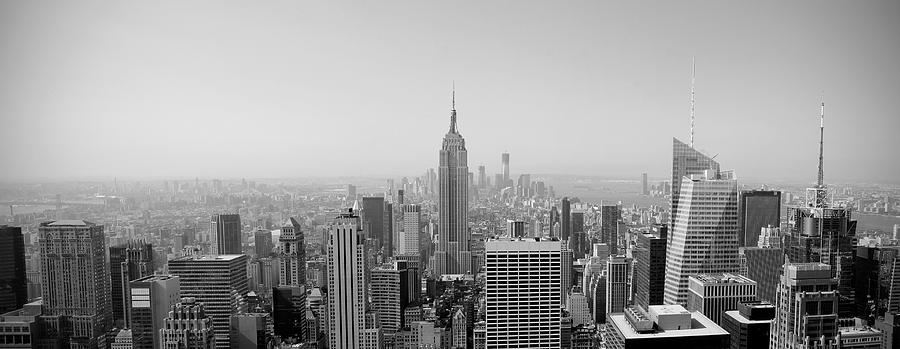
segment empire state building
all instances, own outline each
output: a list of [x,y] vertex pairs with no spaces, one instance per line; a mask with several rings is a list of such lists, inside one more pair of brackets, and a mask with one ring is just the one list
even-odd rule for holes
[[457,129],[456,123],[455,96],[455,91],[452,100],[450,130],[444,137],[442,147],[439,153],[439,236],[437,249],[434,255],[435,278],[448,274],[458,274],[471,273],[472,260],[469,245],[470,237],[467,224],[468,184],[467,152],[464,139]]

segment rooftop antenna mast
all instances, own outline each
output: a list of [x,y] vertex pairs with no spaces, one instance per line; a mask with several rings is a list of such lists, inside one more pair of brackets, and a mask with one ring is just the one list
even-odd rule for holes
[[824,100],[824,95],[822,98],[820,109],[820,145],[818,163],[818,173],[817,184],[821,189],[824,185],[823,159],[823,153],[824,131],[824,107],[825,109]]
[[694,142],[694,131],[695,109],[695,57],[692,57],[692,65],[691,88],[691,114],[690,143],[690,147],[693,148]]

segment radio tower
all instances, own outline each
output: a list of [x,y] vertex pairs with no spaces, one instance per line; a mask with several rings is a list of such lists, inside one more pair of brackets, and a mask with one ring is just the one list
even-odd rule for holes
[[818,165],[818,173],[816,187],[807,189],[807,200],[809,205],[816,208],[825,208],[827,205],[827,188],[824,182],[823,158],[824,146],[824,99],[823,97],[820,107],[820,135]]

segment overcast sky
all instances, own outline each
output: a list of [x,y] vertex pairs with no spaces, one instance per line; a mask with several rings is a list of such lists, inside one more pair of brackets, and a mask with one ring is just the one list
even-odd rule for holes
[[340,3],[216,1],[28,1],[0,1],[0,181],[78,178],[204,178],[416,175],[437,164],[441,139],[448,129],[451,83],[455,80],[460,130],[467,142],[470,170],[484,163],[490,175],[500,171],[500,152],[510,151],[512,172],[639,177],[642,171],[654,178],[671,176],[671,138],[689,139],[691,56],[696,56],[696,144],[744,179],[816,180],[819,102],[824,90],[826,106],[825,181],[899,181],[900,117],[900,1],[750,1],[658,2],[392,1]]

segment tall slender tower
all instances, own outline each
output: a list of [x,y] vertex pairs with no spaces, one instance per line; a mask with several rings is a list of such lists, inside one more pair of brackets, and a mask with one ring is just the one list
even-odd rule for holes
[[509,153],[505,152],[501,154],[502,165],[503,177],[503,184],[497,187],[501,188],[506,187],[509,181],[510,181],[509,162],[510,158],[509,157]]
[[450,128],[443,140],[442,148],[439,153],[439,242],[435,257],[436,277],[447,274],[459,274],[471,272],[471,256],[469,244],[470,239],[467,225],[468,181],[467,152],[464,139],[458,131],[456,122],[457,114],[455,107],[455,90],[452,99]]
[[346,213],[342,213],[331,222],[328,228],[327,249],[328,291],[328,326],[329,348],[336,349],[355,349],[361,347],[361,340],[365,326],[366,287],[365,282],[365,239],[359,216],[351,209]]

